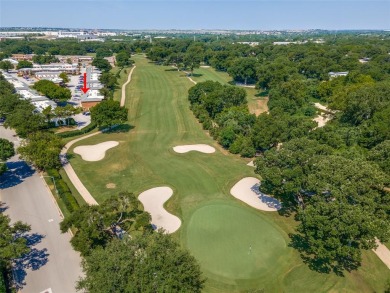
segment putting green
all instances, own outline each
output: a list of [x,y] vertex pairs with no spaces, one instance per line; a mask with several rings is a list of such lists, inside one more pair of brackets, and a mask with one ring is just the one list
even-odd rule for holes
[[211,274],[228,279],[230,284],[233,279],[254,279],[265,275],[273,270],[274,266],[278,266],[278,259],[282,257],[286,252],[286,242],[276,227],[265,220],[258,214],[249,212],[244,208],[228,204],[223,204],[219,203],[202,207],[194,212],[189,222],[186,235],[187,244],[192,253],[200,262],[202,267]]

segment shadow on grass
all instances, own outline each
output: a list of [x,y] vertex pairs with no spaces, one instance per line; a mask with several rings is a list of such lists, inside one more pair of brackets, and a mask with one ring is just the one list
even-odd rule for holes
[[117,125],[110,128],[103,127],[100,129],[104,134],[117,133],[126,133],[135,128],[135,126],[127,124],[120,124],[122,125]]
[[173,72],[174,71],[175,72],[180,71],[176,68],[168,68],[170,69],[165,69],[165,71],[169,72]]
[[262,91],[260,92],[254,95],[257,97],[268,97],[269,93],[268,91]]
[[192,74],[188,76],[193,77],[199,77],[203,76],[203,74],[195,73]]
[[350,272],[356,270],[360,267],[361,263],[350,258],[346,257],[335,259],[327,257],[321,257],[314,254],[307,240],[304,235],[298,234],[289,234],[291,241],[289,244],[289,246],[295,249],[299,252],[302,259],[304,263],[308,265],[311,270],[321,273],[328,274],[332,272],[338,276],[343,277],[344,275],[344,271]]

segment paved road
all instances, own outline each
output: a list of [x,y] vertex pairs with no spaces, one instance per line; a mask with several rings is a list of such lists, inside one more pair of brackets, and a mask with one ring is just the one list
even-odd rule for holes
[[[31,293],[39,293],[51,288],[51,293],[68,293],[77,292],[74,288],[76,282],[81,273],[80,263],[81,259],[78,253],[73,250],[69,242],[71,236],[67,233],[62,235],[59,229],[60,216],[51,194],[38,173],[31,169],[25,162],[20,161],[16,155],[7,164],[10,170],[0,177],[0,200],[4,203],[2,207],[13,222],[19,220],[23,221],[31,225],[31,232],[26,236],[32,249],[31,253],[16,261],[14,275],[20,286],[22,292]],[[12,132],[0,126],[0,137],[13,141],[17,141]]]

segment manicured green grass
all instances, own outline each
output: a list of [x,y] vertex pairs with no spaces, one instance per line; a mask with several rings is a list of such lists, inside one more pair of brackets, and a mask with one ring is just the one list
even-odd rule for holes
[[118,82],[118,91],[117,89],[114,93],[114,100],[119,101],[120,101],[121,97],[121,88],[123,84],[127,81],[128,75],[131,69],[131,67],[129,67],[121,69],[121,70],[117,67],[116,67],[112,69],[112,73],[116,74],[120,70],[120,75],[117,82]]
[[186,245],[198,260],[208,275],[221,282],[235,286],[251,288],[254,279],[276,277],[285,266],[286,259],[290,258],[291,250],[287,248],[286,240],[275,224],[268,222],[267,218],[260,213],[252,212],[232,203],[216,202],[197,209],[193,214],[186,229]]
[[[263,289],[267,292],[382,292],[388,275],[388,270],[372,252],[364,253],[363,268],[356,272],[347,274],[345,278],[313,272],[304,264],[296,251],[286,245],[289,241],[288,234],[294,231],[295,220],[272,213],[261,212],[249,207],[232,197],[229,192],[232,186],[243,177],[256,176],[252,167],[247,166],[244,160],[225,151],[205,133],[190,111],[187,96],[188,89],[193,85],[181,72],[171,71],[169,67],[157,66],[142,57],[138,55],[133,57],[137,66],[133,74],[132,82],[127,86],[127,94],[126,105],[129,109],[129,122],[134,128],[128,132],[104,134],[98,135],[79,142],[72,147],[93,144],[111,140],[119,141],[120,145],[107,151],[105,159],[97,162],[84,162],[78,154],[71,158],[72,166],[93,196],[100,201],[120,191],[131,191],[137,194],[147,189],[158,186],[170,186],[174,191],[174,196],[166,203],[166,209],[181,218],[182,226],[173,236],[192,252],[202,264],[202,269],[207,280],[205,292],[243,292],[248,289]],[[172,150],[173,145],[204,143],[214,146],[217,150],[215,154],[205,154],[194,152],[179,155]],[[253,258],[248,258],[244,251],[248,252],[248,242],[252,242]],[[116,183],[116,189],[105,188],[107,183]]]

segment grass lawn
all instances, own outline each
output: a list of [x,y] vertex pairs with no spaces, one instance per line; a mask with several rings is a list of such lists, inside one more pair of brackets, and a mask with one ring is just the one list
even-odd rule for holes
[[[134,128],[127,132],[101,134],[76,143],[70,151],[76,146],[94,144],[110,140],[118,141],[120,145],[107,151],[105,159],[97,162],[84,162],[78,154],[71,158],[72,165],[82,181],[98,202],[121,191],[131,191],[137,194],[149,188],[160,186],[170,186],[174,191],[174,195],[166,204],[166,209],[181,218],[182,226],[173,236],[199,260],[207,282],[205,292],[244,292],[250,289],[263,289],[268,292],[382,292],[388,275],[388,270],[372,252],[364,253],[363,268],[344,277],[321,274],[311,271],[301,260],[297,252],[288,246],[288,233],[292,232],[295,224],[292,218],[283,217],[275,213],[260,212],[240,202],[231,196],[229,192],[232,186],[243,177],[256,176],[252,167],[246,166],[245,160],[227,153],[205,133],[190,111],[186,93],[193,84],[180,72],[172,71],[170,67],[156,66],[143,57],[137,55],[133,57],[137,66],[133,74],[132,81],[127,87],[126,105],[129,109],[129,122]],[[171,149],[174,145],[205,143],[213,146],[218,150],[212,154],[192,152],[184,154],[177,154]],[[109,189],[105,186],[109,183],[115,183],[116,189]],[[248,254],[250,244],[253,250]]]

